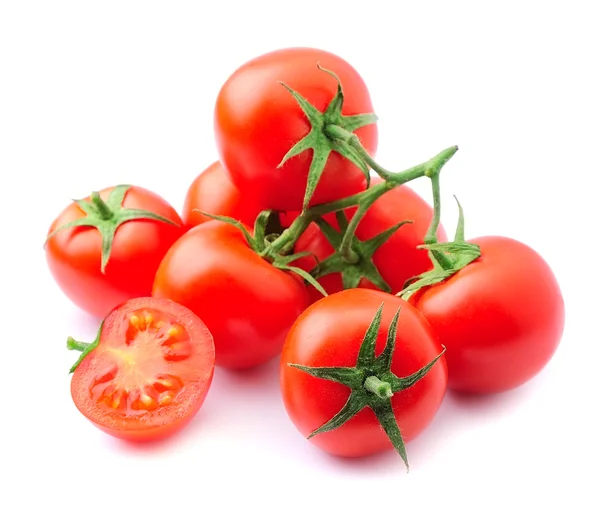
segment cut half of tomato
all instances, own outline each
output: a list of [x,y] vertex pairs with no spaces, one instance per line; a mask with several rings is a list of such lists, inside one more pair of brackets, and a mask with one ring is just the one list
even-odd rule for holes
[[114,309],[104,320],[96,340],[93,344],[86,344],[69,339],[69,348],[83,351],[84,358],[75,366],[71,383],[71,393],[74,403],[81,413],[100,429],[116,437],[136,441],[147,441],[166,437],[178,431],[192,419],[201,407],[211,384],[214,372],[215,350],[212,336],[205,324],[192,311],[170,300],[145,297],[128,301]]

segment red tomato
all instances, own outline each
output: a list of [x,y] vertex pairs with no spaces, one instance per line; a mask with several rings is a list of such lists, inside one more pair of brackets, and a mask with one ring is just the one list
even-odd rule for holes
[[243,195],[235,186],[219,162],[214,162],[195,179],[188,190],[185,199],[182,217],[187,229],[211,219],[200,213],[201,211],[215,215],[228,216],[252,226],[260,212],[267,209],[253,200]]
[[240,231],[231,225],[214,220],[194,227],[177,241],[166,255],[158,270],[153,290],[153,296],[169,298],[191,309],[206,323],[215,340],[217,365],[229,368],[245,368],[259,365],[280,354],[282,345],[289,328],[308,304],[307,290],[297,276],[277,269],[252,251]]
[[[397,335],[390,371],[399,377],[411,375],[432,361],[443,349],[425,318],[409,304],[397,297],[377,291],[362,289],[350,289],[322,299],[309,307],[298,319],[290,331],[285,343],[281,359],[281,386],[286,410],[298,430],[306,436],[327,422],[343,408],[351,393],[350,388],[337,382],[321,379],[287,365],[291,363],[316,367],[352,367],[356,365],[359,351],[367,329],[380,305],[384,304],[381,326],[376,343],[377,356],[383,351],[393,314],[401,307]],[[395,394],[391,399],[393,411],[405,442],[412,440],[430,424],[440,406],[446,392],[447,372],[443,356],[424,377],[411,387]],[[371,409],[366,407],[342,426],[334,430],[316,435],[310,439],[318,447],[332,454],[351,457],[362,456],[392,449],[392,445]]]
[[[109,260],[103,273],[101,266],[102,245],[103,237],[98,229],[86,225],[61,230],[47,240],[45,249],[48,266],[54,278],[62,290],[77,306],[94,315],[102,318],[115,306],[131,298],[150,295],[155,274],[161,260],[169,248],[184,232],[180,217],[170,204],[158,195],[144,188],[131,186],[126,192],[122,208],[145,210],[169,220],[177,225],[153,219],[136,219],[125,222],[116,229]],[[77,203],[72,203],[63,210],[50,226],[48,234],[72,220],[84,218],[86,214]],[[100,191],[100,196],[105,202],[115,188],[111,187]],[[85,202],[90,203],[90,197],[86,197]]]
[[[404,185],[389,191],[378,199],[369,209],[357,227],[356,235],[359,240],[366,241],[404,220],[413,220],[412,224],[403,225],[380,247],[374,253],[373,262],[384,280],[388,283],[393,294],[402,291],[405,281],[432,268],[427,251],[416,247],[422,244],[433,214],[431,206],[412,189]],[[300,238],[295,246],[295,252],[309,251],[321,262],[333,252],[333,248],[316,225],[312,224]],[[328,293],[340,292],[343,288],[341,276],[338,272],[321,277],[319,281]],[[317,261],[309,256],[294,263],[308,271],[314,267]],[[444,228],[440,225],[437,234],[439,242],[447,241]],[[314,288],[310,287],[311,300],[321,299],[322,295]],[[374,284],[363,278],[359,286],[363,288],[375,288]],[[372,178],[372,186],[381,183],[381,178]],[[346,210],[349,219],[356,209]],[[329,215],[326,220],[331,221]]]
[[151,441],[171,435],[183,428],[200,409],[212,382],[214,367],[214,344],[210,333],[202,321],[189,310],[171,301],[152,298],[136,298],[116,307],[105,319],[100,332],[98,345],[86,356],[75,370],[71,382],[72,398],[79,411],[97,427],[113,436],[134,441]]
[[[322,113],[337,93],[337,82],[331,75],[317,68],[317,64],[336,73],[341,81],[345,96],[342,112],[345,116],[373,112],[373,106],[365,83],[356,70],[342,58],[325,51],[309,48],[288,48],[271,52],[253,59],[236,70],[224,84],[218,95],[215,111],[215,132],[220,159],[232,179],[245,197],[254,196],[257,201],[274,210],[301,210],[307,184],[307,177],[312,159],[312,151],[308,150],[288,160],[281,168],[277,168],[289,149],[311,131],[310,124],[296,100],[280,82],[284,83],[298,92]],[[332,152],[310,203],[312,205],[334,200],[359,192],[365,177],[359,168],[336,152]],[[377,126],[373,123],[355,130],[364,147],[374,156],[377,145]]]
[[564,302],[555,276],[541,256],[525,244],[505,237],[489,236],[474,239],[470,241],[481,246],[481,256],[444,282],[418,291],[410,298],[410,302],[423,313],[437,333],[441,342],[447,347],[446,355],[449,373],[449,387],[456,390],[481,393],[499,392],[517,387],[533,377],[544,367],[553,355],[560,341],[564,325]]

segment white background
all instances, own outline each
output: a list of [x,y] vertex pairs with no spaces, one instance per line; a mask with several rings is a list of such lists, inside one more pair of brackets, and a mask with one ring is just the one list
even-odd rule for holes
[[[597,200],[599,131],[598,32],[594,2],[350,2],[255,0],[251,2],[51,2],[3,1],[0,8],[0,122],[2,333],[0,443],[0,526],[5,527],[248,527],[367,527],[455,527],[471,528],[560,526],[598,528],[598,421],[599,317]],[[537,378],[511,393],[480,399],[460,398],[450,393],[431,427],[407,447],[412,469],[407,475],[395,453],[352,462],[327,456],[303,439],[286,416],[279,394],[276,361],[249,375],[218,370],[204,407],[185,432],[159,445],[136,447],[118,442],[93,427],[73,408],[67,372],[75,356],[63,346],[68,334],[91,340],[99,323],[73,306],[55,286],[45,264],[43,243],[50,221],[70,200],[115,183],[141,184],[162,194],[180,211],[187,184],[217,156],[212,134],[213,103],[220,85],[237,66],[260,53],[291,45],[316,46],[340,54],[357,68],[368,83],[379,119],[381,164],[399,169],[415,164],[454,143],[461,149],[443,172],[444,222],[451,233],[457,216],[450,196],[457,193],[467,214],[467,236],[504,233],[534,246],[553,267],[565,294],[567,319],[564,338],[553,360]],[[425,182],[414,186],[427,197]]]

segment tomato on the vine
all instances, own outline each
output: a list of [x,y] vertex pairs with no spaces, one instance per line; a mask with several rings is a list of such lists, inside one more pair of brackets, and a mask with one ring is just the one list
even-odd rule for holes
[[213,163],[198,175],[187,190],[184,202],[182,218],[186,227],[190,228],[212,219],[201,213],[205,212],[214,215],[228,216],[249,225],[253,225],[256,218],[261,211],[267,209],[251,198],[241,193],[233,183],[219,161]]
[[430,424],[440,406],[446,392],[447,372],[442,347],[425,318],[408,303],[387,293],[364,289],[350,289],[328,296],[311,305],[298,319],[288,334],[281,358],[281,387],[286,410],[297,429],[305,436],[315,434],[309,439],[321,449],[336,455],[357,457],[395,448],[402,454],[404,443],[416,437]]
[[153,290],[153,296],[169,298],[189,308],[205,322],[213,335],[215,341],[217,365],[230,368],[247,368],[261,364],[280,354],[282,345],[289,328],[308,304],[308,293],[300,278],[291,273],[278,269],[254,252],[239,229],[223,222],[212,220],[191,229],[175,243],[167,253],[157,272]]
[[104,319],[96,340],[90,344],[78,342],[70,338],[68,342],[69,349],[82,351],[82,356],[72,369],[71,394],[77,409],[96,426],[110,435],[132,441],[150,441],[166,437],[182,429],[196,414],[202,405],[212,382],[215,356],[213,338],[204,323],[188,309],[169,300],[152,298],[136,298],[118,306]]
[[[406,281],[432,268],[427,250],[417,248],[424,243],[424,239],[433,215],[433,209],[423,198],[412,189],[404,185],[392,189],[376,200],[369,208],[357,227],[355,234],[359,241],[368,241],[403,221],[412,221],[399,227],[372,255],[372,261],[382,278],[388,285],[392,294],[401,291]],[[312,256],[303,257],[297,264],[302,268],[308,271],[331,255],[335,250],[316,224],[312,224],[299,239],[294,248],[294,252],[310,252]],[[336,272],[321,277],[317,280],[329,294],[343,290],[342,275]],[[377,289],[375,285],[366,278],[362,278],[359,287]],[[441,224],[437,231],[437,237],[440,242],[446,240],[446,232]],[[323,296],[310,286],[309,291],[313,300],[319,299]],[[356,210],[356,207],[346,210],[346,218],[351,219]],[[375,176],[372,180],[372,185],[380,184],[382,180]],[[333,226],[339,231],[338,222],[332,222]],[[331,224],[332,218],[329,214],[327,218]]]
[[[309,148],[288,159],[279,167],[286,154],[313,130],[319,134],[319,148],[325,148],[322,152],[324,166],[322,174],[310,201],[310,206],[348,196],[359,191],[366,176],[359,167],[338,152],[329,152],[330,144],[322,132],[323,122],[316,128],[310,121],[296,99],[281,83],[296,91],[319,113],[324,113],[335,96],[338,88],[336,79],[318,66],[333,71],[340,79],[344,92],[343,106],[329,121],[335,124],[344,124],[343,117],[372,114],[373,107],[366,84],[357,71],[345,60],[329,52],[311,48],[286,48],[259,56],[242,65],[226,81],[219,92],[216,104],[214,125],[220,160],[243,195],[264,204],[271,209],[283,211],[300,211],[303,206],[313,154],[313,150]],[[367,151],[374,156],[377,146],[377,128],[373,121],[354,129],[358,122],[347,121],[347,130],[354,130]]]
[[507,237],[487,236],[472,239],[468,242],[480,246],[481,256],[441,283],[421,288],[408,299],[428,320],[447,350],[446,356],[448,367],[450,388],[464,392],[487,393],[505,391],[519,386],[538,374],[553,356],[562,336],[564,325],[564,301],[557,281],[551,269],[541,256],[526,244]]
[[131,298],[150,295],[155,274],[161,260],[169,248],[185,231],[179,215],[167,201],[156,193],[138,186],[116,186],[107,188],[84,199],[75,202],[65,208],[51,224],[45,247],[47,262],[52,275],[62,290],[77,306],[98,317],[103,317],[115,306]]

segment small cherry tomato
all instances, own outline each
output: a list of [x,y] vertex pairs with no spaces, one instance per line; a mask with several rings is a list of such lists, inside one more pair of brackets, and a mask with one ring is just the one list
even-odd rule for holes
[[[366,84],[357,71],[345,60],[326,51],[310,48],[285,48],[256,57],[238,68],[226,81],[219,92],[216,103],[214,125],[220,160],[242,194],[277,211],[300,211],[303,206],[313,151],[308,149],[290,158],[279,168],[280,163],[288,151],[311,132],[311,124],[297,101],[281,82],[298,93],[320,113],[324,112],[336,95],[338,86],[335,78],[317,66],[333,71],[340,79],[345,95],[341,111],[344,116],[373,113],[373,107]],[[338,152],[330,152],[319,181],[309,203],[313,205],[341,198],[358,192],[366,178],[362,170]],[[374,157],[377,146],[377,126],[373,122],[353,130],[367,151]],[[317,129],[325,129],[322,123]]]
[[210,214],[231,217],[245,224],[252,226],[260,212],[267,208],[240,192],[227,175],[220,162],[214,162],[193,181],[186,194],[182,217],[187,229],[212,219],[200,213],[205,212]]
[[228,368],[246,368],[259,365],[279,355],[287,332],[295,320],[308,305],[308,293],[302,281],[295,275],[276,268],[253,251],[239,229],[220,221],[212,220],[191,229],[175,243],[167,253],[157,272],[153,290],[153,296],[169,298],[187,307],[204,321],[214,337],[216,350],[216,364]]
[[480,393],[492,393],[512,389],[531,379],[549,362],[559,344],[564,328],[564,301],[557,281],[551,269],[538,253],[523,243],[506,237],[488,236],[473,239],[469,241],[480,246],[481,256],[443,282],[417,291],[409,301],[428,319],[440,340],[447,348],[446,356],[449,374],[449,387],[460,391]]
[[396,296],[368,289],[350,289],[328,296],[311,305],[298,319],[288,334],[281,358],[281,387],[285,407],[293,423],[304,436],[315,435],[309,438],[318,447],[334,455],[357,457],[396,448],[402,455],[404,444],[417,436],[431,423],[443,400],[447,384],[447,372],[442,347],[426,319],[409,304]]
[[84,199],[67,206],[51,224],[45,247],[47,262],[52,275],[63,292],[78,306],[89,313],[101,318],[117,305],[131,298],[150,296],[155,274],[160,262],[169,248],[185,232],[179,215],[167,201],[153,192],[137,186],[117,186],[107,188]]

